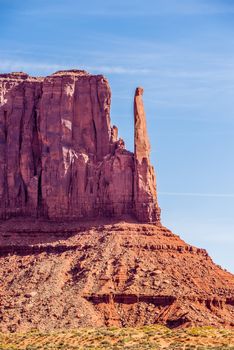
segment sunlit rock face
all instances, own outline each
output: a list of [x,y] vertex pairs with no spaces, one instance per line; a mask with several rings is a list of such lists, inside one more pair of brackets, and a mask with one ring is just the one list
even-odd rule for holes
[[134,141],[134,154],[135,162],[134,185],[134,189],[135,211],[137,216],[140,221],[153,221],[157,222],[160,221],[160,209],[157,202],[156,181],[154,169],[150,162],[150,144],[147,131],[146,122],[146,118],[143,101],[143,88],[138,87],[136,90],[134,100],[134,124],[135,128]]
[[178,327],[207,326],[234,328],[234,276],[213,263],[205,250],[191,246],[160,224],[160,211],[157,201],[156,182],[154,170],[150,162],[150,146],[146,125],[142,88],[137,88],[134,97],[134,153],[127,151],[116,126],[110,126],[110,90],[107,80],[102,76],[94,76],[82,71],[63,71],[44,78],[35,78],[23,73],[0,74],[0,274],[0,328],[1,332],[28,332],[34,329],[49,332],[59,329],[83,327],[128,326],[132,327],[160,323],[172,328]]
[[150,164],[149,156],[150,148],[147,134],[144,108],[142,99],[143,89],[137,88],[134,101],[135,129],[135,153],[126,151],[123,140],[118,138],[118,130],[116,126],[111,127],[110,114],[111,91],[107,80],[101,75],[91,75],[84,71],[73,70],[71,71],[61,71],[44,78],[31,77],[24,73],[0,74],[0,217],[4,219],[14,216],[25,216],[46,217],[50,219],[74,219],[104,217],[119,217],[128,214],[143,222],[160,222],[160,212],[157,201],[154,169]]

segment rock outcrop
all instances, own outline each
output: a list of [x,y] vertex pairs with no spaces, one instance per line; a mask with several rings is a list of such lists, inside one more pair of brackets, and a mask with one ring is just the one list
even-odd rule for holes
[[106,217],[118,217],[129,214],[144,222],[160,222],[160,212],[157,202],[154,171],[149,160],[149,144],[142,98],[142,89],[137,89],[135,99],[135,153],[125,150],[124,140],[118,138],[118,129],[110,124],[110,109],[111,93],[107,80],[101,75],[93,76],[84,71],[61,71],[44,78],[35,78],[23,73],[0,74],[0,215],[1,219],[20,216],[46,217],[50,219],[68,219]]
[[13,331],[22,332],[37,329],[49,331],[66,328],[112,326],[135,326],[160,323],[172,328],[204,325],[234,328],[234,276],[215,265],[205,250],[194,247],[186,243],[163,226],[139,223],[102,221],[89,223],[73,223],[36,222],[16,219],[6,221],[0,225],[0,280],[1,284],[0,295],[0,331],[5,332]]

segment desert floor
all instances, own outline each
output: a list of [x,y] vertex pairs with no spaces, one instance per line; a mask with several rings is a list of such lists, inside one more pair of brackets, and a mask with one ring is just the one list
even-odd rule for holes
[[8,334],[0,334],[0,350],[37,350],[41,349],[88,350],[99,350],[103,349],[114,350],[127,349],[132,350],[159,349],[172,349],[215,350],[234,349],[234,331],[223,329],[218,329],[207,327],[171,330],[162,326],[146,326],[138,328],[101,328],[97,329],[93,328],[70,330],[59,331],[51,333],[43,333],[36,330],[25,334],[16,333]]

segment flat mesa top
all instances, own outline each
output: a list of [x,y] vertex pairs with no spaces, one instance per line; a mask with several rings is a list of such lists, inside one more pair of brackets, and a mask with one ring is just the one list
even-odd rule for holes
[[12,72],[10,73],[6,73],[0,74],[0,80],[4,80],[5,82],[6,80],[13,81],[42,81],[45,79],[42,77],[35,77],[31,76],[26,73],[22,72]]
[[83,76],[90,76],[90,73],[86,72],[88,71],[82,70],[73,69],[71,70],[61,70],[56,72],[51,75],[52,76],[62,76],[66,75]]
[[93,76],[97,77],[104,78],[103,75],[97,74],[91,74],[88,72],[84,70],[70,69],[72,70],[61,70],[54,73],[50,75],[44,77],[38,76],[31,76],[24,72],[18,72],[4,73],[0,74],[0,80],[4,80],[4,81],[8,80],[15,81],[33,81],[42,82],[47,78],[54,78],[59,77],[57,78],[67,77],[88,78]]

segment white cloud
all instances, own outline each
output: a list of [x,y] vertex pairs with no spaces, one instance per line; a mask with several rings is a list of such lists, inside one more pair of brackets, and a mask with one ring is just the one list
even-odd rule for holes
[[185,196],[202,197],[218,197],[227,198],[234,198],[234,194],[220,193],[201,193],[183,192],[158,192],[159,195],[172,196]]
[[54,70],[63,69],[60,65],[56,64],[51,64],[35,62],[27,62],[15,61],[7,60],[4,60],[0,61],[0,71],[7,71],[12,72],[10,71],[27,70],[32,70],[45,71]]
[[87,68],[88,70],[97,72],[98,71],[105,73],[114,74],[147,74],[153,72],[149,69],[141,68],[133,68],[117,66],[87,66]]
[[79,3],[79,7],[73,0],[69,0],[65,3],[61,2],[57,2],[54,4],[47,4],[39,8],[35,8],[22,11],[20,15],[31,16],[41,16],[60,15],[96,17],[122,17],[124,18],[154,16],[177,15],[205,15],[228,14],[234,13],[234,8],[233,4],[213,3],[215,2],[200,0],[179,0],[149,0],[143,4],[141,0],[130,0],[124,3],[119,3],[111,2],[107,3],[106,0],[99,0],[93,4],[93,10],[83,2]]
[[89,71],[94,73],[107,74],[147,74],[151,72],[149,69],[141,68],[134,68],[118,66],[92,66],[78,65],[80,64],[74,65],[67,65],[55,64],[35,62],[11,61],[13,60],[2,60],[0,63],[0,71],[16,71],[21,70],[25,71],[32,70],[36,70],[40,72],[46,72],[50,71],[53,72],[57,70],[71,69],[75,67]]

